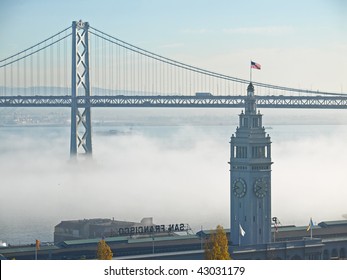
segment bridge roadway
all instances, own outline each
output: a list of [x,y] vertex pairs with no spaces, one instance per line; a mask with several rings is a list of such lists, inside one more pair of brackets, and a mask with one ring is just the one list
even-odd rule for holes
[[[165,107],[188,108],[240,108],[245,106],[245,102],[246,96],[210,96],[206,97],[186,96],[173,95],[169,96],[136,96],[117,95],[113,96],[92,96],[88,98],[81,96],[76,98],[77,106],[81,108],[90,107]],[[256,102],[258,108],[306,108],[329,109],[347,109],[347,95],[342,96],[255,96]],[[72,101],[71,96],[36,96],[0,96],[0,107],[71,107]]]

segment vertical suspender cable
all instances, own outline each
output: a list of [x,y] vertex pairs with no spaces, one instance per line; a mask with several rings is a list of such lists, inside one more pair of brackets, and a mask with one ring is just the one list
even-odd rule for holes
[[98,58],[99,60],[98,55],[98,37],[95,37],[94,40],[94,95],[96,95],[98,94],[97,89],[99,87],[98,74],[99,76]]
[[138,65],[137,70],[138,82],[137,86],[138,84],[137,90],[139,95],[143,95],[142,92],[143,87],[142,84],[142,77],[143,73],[142,68],[142,57],[138,52],[137,54],[137,63]]
[[97,54],[98,54],[97,51],[98,51],[97,47],[97,43],[98,37],[95,36],[94,39],[94,49],[93,54],[94,62],[94,67],[93,65],[94,71],[93,80],[94,80],[93,84],[94,90],[94,96],[96,93],[96,89],[98,86],[98,79],[97,81],[98,74],[97,59],[98,61]]
[[135,71],[136,88],[137,95],[141,95],[140,88],[140,60],[139,53],[134,53],[135,57]]
[[169,94],[171,94],[172,90],[171,92],[171,87],[170,82],[171,80],[170,75],[171,69],[171,65],[168,65],[167,67],[166,76],[167,92]]
[[106,51],[106,45],[105,47],[106,43],[105,40],[102,40],[102,67],[103,65],[102,70],[102,80],[103,86],[102,84],[103,91],[103,95],[105,94],[106,84],[106,53],[105,55]]
[[128,50],[127,49],[128,69],[128,89],[129,95],[132,95],[132,52]]
[[[27,68],[26,70],[27,66],[26,59],[24,59],[23,62],[23,81],[24,95],[27,95],[27,85],[26,80]],[[24,55],[26,55],[26,51],[25,50]]]
[[178,91],[179,95],[182,95],[182,68],[178,67]]
[[[20,86],[20,61],[17,61],[15,65],[17,68],[17,82],[16,86],[17,90],[17,94],[20,94],[21,87]],[[17,60],[19,57],[20,56],[17,56]]]
[[108,54],[108,50],[107,43],[104,39],[103,41],[104,55],[104,88],[104,94],[102,95],[108,95],[109,93],[108,88],[109,90],[108,75],[108,58],[107,60]]
[[[54,74],[53,76],[55,68],[53,65],[53,46],[48,47],[50,48],[50,65],[49,69],[50,79],[50,83],[49,81],[48,86],[54,87]],[[53,43],[53,39],[52,37],[52,41]]]
[[128,77],[127,68],[128,70],[127,65],[127,57],[126,50],[127,49],[123,48],[124,64],[124,78],[123,76],[124,84],[124,94],[127,94],[127,75]]
[[[46,49],[47,51],[46,47],[43,51],[44,59],[43,69],[44,75],[43,87],[41,88],[41,92],[47,85],[47,53]],[[45,43],[45,48],[46,46],[46,41]]]
[[156,61],[153,61],[153,71],[154,71],[152,83],[153,83],[153,95],[156,95],[158,91],[158,61],[154,60]]
[[133,59],[132,63],[133,75],[133,93],[137,95],[139,93],[135,92],[137,91],[136,84],[136,53],[132,51],[132,55]]
[[40,77],[41,73],[40,64],[40,55],[39,53],[35,54],[37,55],[36,64],[36,75],[37,83],[34,91],[36,92],[34,93],[38,93],[38,89],[40,86]]
[[132,95],[134,95],[134,54],[131,50],[130,52],[130,86]]
[[146,82],[145,80],[146,86],[145,85],[146,91],[146,95],[149,95],[150,91],[151,78],[149,77],[151,77],[150,72],[151,67],[150,66],[150,59],[147,57],[145,57],[147,67],[146,76]]
[[63,83],[64,91],[66,90],[66,92],[68,87],[67,84],[67,71],[68,73],[67,68],[67,41],[65,38],[64,42],[63,57],[64,57],[63,70],[63,75],[64,73],[63,79],[64,79]]
[[3,66],[4,76],[4,87],[5,93],[3,94],[7,95],[7,72],[6,74],[7,70],[7,66],[5,66],[4,68]]
[[154,73],[153,75],[154,71],[154,61],[149,59],[148,57],[149,63],[149,93],[152,94],[153,90],[153,85],[154,87],[153,83],[154,77],[153,79]]
[[[56,75],[56,79],[57,83],[56,86],[58,90],[57,94],[60,94],[60,71],[61,67],[60,62],[61,64],[60,57],[60,51],[61,41],[59,41],[59,42],[56,46]],[[60,40],[60,36],[59,34],[59,38]]]
[[117,52],[116,59],[116,66],[117,77],[116,84],[117,94],[120,94],[121,86],[121,75],[120,70],[122,66],[122,62],[121,51],[120,47],[117,44],[116,47],[116,54]]
[[110,57],[109,59],[111,63],[110,64],[110,72],[109,76],[110,74],[111,91],[113,94],[114,88],[114,67],[113,69],[114,63],[114,54],[113,50],[114,46],[110,44]]
[[[11,97],[13,94],[13,63],[11,63],[10,70],[10,79],[11,93]],[[12,58],[11,60],[13,60]]]
[[158,91],[158,61],[155,61],[155,69],[154,82],[153,80],[155,87],[154,95],[156,95]]
[[159,62],[159,89],[158,93],[161,94],[162,90],[162,74],[161,76],[162,72],[161,74],[162,70],[162,64],[163,63]]
[[174,93],[176,96],[177,92],[177,74],[176,76],[177,71],[177,67],[174,67]]
[[120,91],[119,93],[124,95],[125,76],[125,62],[124,49],[120,46],[118,46],[119,50],[119,59],[120,61],[118,69],[120,80]]
[[133,61],[132,63],[133,59],[133,55],[132,51],[128,51],[129,61],[128,59],[129,63],[129,90],[131,95],[133,95]]
[[[119,90],[120,90],[120,70],[121,66],[120,53],[120,47],[116,45],[116,70],[117,74],[116,85],[116,89]],[[119,94],[118,91],[117,94]]]

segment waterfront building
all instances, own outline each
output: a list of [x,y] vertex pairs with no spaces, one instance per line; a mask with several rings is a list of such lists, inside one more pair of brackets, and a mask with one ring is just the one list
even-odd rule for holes
[[[272,228],[272,240],[277,240],[265,244],[237,246],[230,246],[230,254],[233,259],[253,260],[260,259],[266,260],[275,259],[289,260],[296,259],[347,259],[347,220],[341,220],[339,221],[324,221],[319,223],[313,227],[313,239],[310,238],[310,232],[306,230],[307,226],[296,226],[292,225],[284,226],[279,226],[278,229]],[[189,234],[177,235],[129,236],[106,237],[105,240],[110,247],[114,254],[114,259],[133,259],[138,260],[142,259],[179,260],[200,260],[204,259],[204,245],[212,232],[211,230],[203,230],[195,234],[191,232]],[[51,259],[57,260],[66,259],[95,259],[97,245],[101,238],[92,238],[57,242],[56,244],[42,242],[38,254],[38,259],[42,260]],[[1,247],[0,252],[6,259],[29,260],[35,259],[35,243],[26,245]],[[225,229],[228,238],[230,235],[230,229]]]

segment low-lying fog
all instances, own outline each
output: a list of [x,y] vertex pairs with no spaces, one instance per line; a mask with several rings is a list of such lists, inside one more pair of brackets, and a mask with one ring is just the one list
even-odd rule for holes
[[[229,228],[229,139],[237,125],[239,109],[203,110],[174,110],[138,109],[120,110],[115,113],[99,110],[93,111],[93,119],[96,124],[93,128],[93,161],[80,160],[76,165],[69,161],[69,127],[0,127],[0,240],[11,240],[18,243],[31,237],[53,240],[54,226],[62,220],[104,217],[138,222],[143,217],[154,217],[154,222],[164,224],[180,222],[188,223],[197,232],[201,227],[212,228],[219,224]],[[347,195],[345,168],[347,161],[347,111],[330,111],[264,110],[264,124],[272,139],[272,158],[274,162],[272,176],[272,215],[278,217],[283,224],[306,225],[311,216],[315,222],[343,219],[342,215],[347,213],[346,201]],[[105,126],[108,120],[116,121],[119,126]],[[116,130],[122,134],[107,134],[111,130]]]

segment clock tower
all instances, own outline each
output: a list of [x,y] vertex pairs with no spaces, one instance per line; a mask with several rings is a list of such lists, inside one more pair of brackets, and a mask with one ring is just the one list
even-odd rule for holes
[[230,166],[230,184],[231,210],[230,214],[231,224],[230,239],[232,245],[252,245],[269,243],[271,239],[271,143],[269,135],[266,136],[265,128],[262,125],[262,115],[256,111],[256,103],[253,84],[251,82],[247,89],[247,96],[245,100],[245,112],[242,111],[239,117],[239,125],[236,130],[236,133],[232,135],[230,143],[231,147]]

